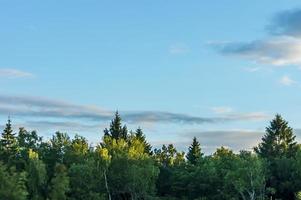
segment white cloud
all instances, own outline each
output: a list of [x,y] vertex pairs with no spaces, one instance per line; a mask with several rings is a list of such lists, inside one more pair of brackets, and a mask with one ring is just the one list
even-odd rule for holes
[[289,77],[290,76],[284,75],[280,80],[279,82],[283,85],[288,86],[290,86],[296,84],[297,82]]
[[301,64],[301,39],[287,36],[282,36],[278,37],[273,37],[268,39],[258,40],[253,41],[248,43],[229,43],[221,45],[216,46],[221,53],[225,55],[236,56],[247,59],[253,61],[257,63],[269,64],[277,66],[292,65],[297,65]]
[[35,76],[31,73],[15,69],[9,68],[0,68],[0,75],[1,77],[10,78],[31,78]]

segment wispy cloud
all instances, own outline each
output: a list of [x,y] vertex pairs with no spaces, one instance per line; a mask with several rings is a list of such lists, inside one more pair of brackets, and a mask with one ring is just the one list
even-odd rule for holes
[[[10,115],[28,117],[52,118],[69,119],[83,119],[95,121],[108,121],[113,117],[114,111],[98,107],[98,106],[71,104],[70,102],[54,100],[40,97],[24,96],[14,96],[0,95],[0,114],[5,116]],[[175,123],[192,124],[215,123],[219,123],[232,121],[249,120],[262,120],[268,117],[265,113],[233,113],[220,117],[203,117],[186,114],[161,111],[121,111],[122,116],[125,121],[133,123],[141,123],[145,122],[150,123]]]
[[35,76],[32,73],[23,71],[17,69],[7,68],[0,68],[0,75],[1,77],[10,78],[31,78]]
[[282,85],[289,86],[296,84],[297,84],[297,81],[294,80],[289,77],[290,76],[284,75],[279,81]]

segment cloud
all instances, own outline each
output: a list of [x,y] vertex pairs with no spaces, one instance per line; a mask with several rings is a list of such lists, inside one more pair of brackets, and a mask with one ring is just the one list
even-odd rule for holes
[[264,135],[264,131],[256,130],[243,130],[235,129],[233,130],[216,130],[206,131],[188,130],[183,132],[182,137],[185,138],[189,137],[187,138],[197,137],[201,145],[203,150],[208,154],[215,152],[216,148],[218,148],[222,146],[226,146],[237,152],[244,149],[245,150],[252,150],[252,148],[256,146],[261,140],[262,136]]
[[[83,119],[95,121],[107,121],[113,118],[114,111],[90,105],[80,105],[68,102],[39,97],[27,96],[14,96],[0,95],[0,115],[4,116],[8,116],[8,115],[25,117],[30,118],[37,118],[35,117],[44,118],[75,119]],[[219,123],[232,121],[249,120],[260,120],[265,119],[269,116],[264,113],[233,113],[220,117],[203,117],[186,114],[161,111],[122,111],[121,114],[123,118],[126,122],[137,123],[149,122],[150,123],[173,123],[192,124],[215,123]]]
[[31,78],[35,76],[31,73],[15,69],[9,68],[0,68],[0,77],[11,78]]
[[289,76],[286,75],[282,77],[279,81],[282,85],[289,86],[296,84],[297,82],[289,77]]
[[32,129],[41,131],[45,131],[53,130],[51,131],[74,132],[81,132],[79,131],[92,132],[98,131],[100,132],[105,127],[99,124],[90,124],[79,122],[71,122],[51,121],[26,121],[25,123],[17,124],[18,127],[29,127]]
[[290,37],[286,37],[282,36],[283,37],[274,37],[264,40],[257,40],[247,43],[229,43],[221,45],[215,46],[216,48],[221,54],[231,56],[236,56],[254,61],[257,63],[269,64],[277,66],[285,65],[296,64],[296,65],[301,64],[301,39],[297,38]]
[[218,114],[228,113],[233,111],[234,110],[230,107],[214,107],[210,109],[214,110],[212,111]]
[[292,10],[288,10],[277,13],[273,18],[271,22],[267,27],[267,29],[271,34],[278,35],[286,35],[290,36],[299,37],[301,36],[301,9],[290,9]]
[[229,42],[215,43],[211,45],[220,53],[227,56],[236,56],[253,61],[260,63],[273,65],[277,66],[294,65],[301,65],[301,9],[295,9],[293,10],[289,10],[278,13],[274,16],[270,23],[266,28],[269,34],[268,37],[261,39],[248,42]]

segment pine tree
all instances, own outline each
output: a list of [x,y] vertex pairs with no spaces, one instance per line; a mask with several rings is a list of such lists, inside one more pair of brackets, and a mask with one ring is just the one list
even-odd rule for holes
[[109,130],[107,129],[104,130],[104,132],[105,136],[109,136],[116,140],[121,139],[127,139],[128,131],[126,125],[122,126],[122,120],[118,112],[118,110],[115,114],[115,117],[111,122]]
[[9,118],[5,128],[2,133],[1,144],[1,156],[4,161],[4,162],[8,162],[16,153],[17,147],[17,141],[15,135],[15,133],[13,133],[11,122],[10,118]]
[[259,146],[254,148],[255,151],[260,157],[268,159],[268,160],[281,157],[294,157],[297,151],[298,147],[296,142],[295,141],[295,137],[297,137],[293,134],[293,130],[292,128],[288,126],[288,122],[284,120],[281,116],[282,115],[277,114],[274,119],[270,122],[270,126],[266,128],[266,133],[262,139],[262,142],[258,145]]
[[145,149],[144,153],[146,153],[150,155],[152,155],[152,147],[146,140],[146,138],[141,128],[140,127],[136,130],[135,135],[135,137],[142,143],[144,144]]
[[197,140],[195,136],[193,139],[193,141],[186,156],[187,160],[192,164],[196,164],[197,162],[202,156],[200,145],[200,144]]

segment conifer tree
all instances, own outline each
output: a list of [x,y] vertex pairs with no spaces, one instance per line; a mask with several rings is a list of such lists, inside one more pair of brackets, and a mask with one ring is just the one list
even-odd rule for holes
[[273,199],[293,199],[294,195],[299,190],[292,186],[296,185],[294,179],[297,169],[293,169],[293,163],[297,154],[298,148],[292,128],[288,126],[288,122],[283,119],[278,113],[270,123],[270,126],[266,128],[266,133],[262,139],[262,141],[254,150],[259,156],[267,161],[268,176],[266,186],[272,189],[273,193],[269,192],[268,196]]
[[135,135],[135,137],[142,143],[144,144],[145,149],[144,153],[146,153],[150,155],[152,155],[152,147],[146,140],[146,138],[141,128],[140,127],[136,130]]
[[17,141],[15,135],[15,133],[13,133],[10,117],[7,122],[6,126],[2,133],[1,142],[1,156],[4,161],[4,162],[8,162],[16,153],[17,147]]
[[192,164],[196,164],[197,162],[202,156],[200,145],[200,144],[197,140],[195,136],[193,139],[193,141],[186,156],[187,160]]
[[296,137],[293,133],[293,129],[292,128],[288,126],[288,122],[284,120],[281,116],[282,115],[277,114],[274,119],[270,122],[270,126],[266,128],[266,133],[262,139],[262,142],[254,149],[255,151],[260,157],[268,159],[268,160],[273,159],[279,157],[291,157],[295,156],[296,153],[298,148],[297,143],[295,140],[295,136]]
[[111,122],[109,130],[107,128],[104,130],[105,136],[109,136],[116,140],[121,139],[127,139],[128,131],[126,125],[122,126],[122,120],[118,112],[118,110],[115,114],[115,117]]

